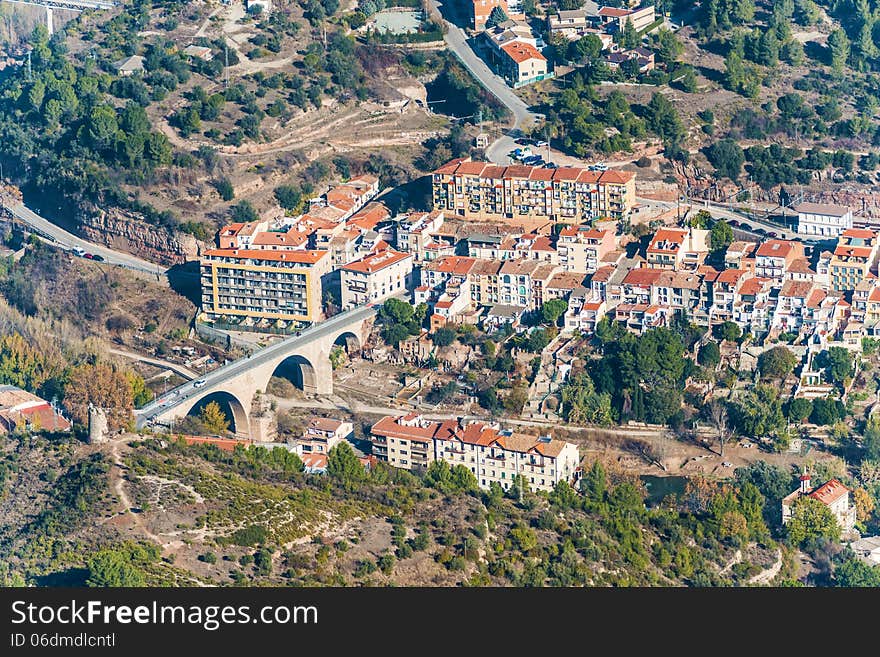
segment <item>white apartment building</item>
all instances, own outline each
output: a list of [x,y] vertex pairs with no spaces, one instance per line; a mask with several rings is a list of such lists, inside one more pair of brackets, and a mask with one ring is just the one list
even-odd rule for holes
[[853,214],[851,209],[845,206],[813,203],[803,203],[793,208],[798,214],[798,220],[797,233],[805,235],[838,236],[845,230],[853,228]]
[[341,268],[341,284],[342,294],[341,303],[344,310],[363,305],[380,302],[390,297],[406,291],[408,280],[413,269],[413,254],[399,252],[389,248],[384,248],[348,264]]
[[579,474],[580,456],[575,444],[545,436],[536,437],[500,429],[498,425],[473,422],[465,424],[452,420],[431,423],[413,412],[405,416],[381,418],[371,429],[374,455],[394,466],[410,470],[414,466],[425,466],[434,460],[444,460],[452,466],[461,465],[471,470],[481,488],[488,488],[494,482],[507,490],[520,474],[531,489],[550,491],[562,480],[573,484]]

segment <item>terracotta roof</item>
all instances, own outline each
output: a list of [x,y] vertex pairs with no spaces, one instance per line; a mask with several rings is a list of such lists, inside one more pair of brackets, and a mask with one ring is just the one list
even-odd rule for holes
[[806,299],[810,294],[814,285],[811,281],[804,281],[786,280],[780,292],[780,297],[790,297]]
[[741,296],[749,295],[750,296],[758,294],[770,279],[759,277],[752,277],[743,282],[739,292]]
[[518,64],[534,59],[546,61],[546,58],[532,45],[526,42],[515,41],[503,45],[501,48],[506,54]]
[[258,233],[254,238],[252,242],[253,245],[259,245],[270,246],[274,245],[281,246],[299,246],[308,242],[308,235],[302,232],[293,229],[284,233],[280,232],[266,231]]
[[872,289],[869,297],[869,301],[874,302],[880,302],[880,288],[876,287]]
[[243,223],[233,223],[228,225],[221,229],[220,234],[222,236],[234,236],[238,234],[238,233],[245,224]]
[[376,435],[399,438],[421,442],[428,442],[436,437],[441,439],[451,435],[455,430],[458,424],[453,420],[448,420],[441,422],[424,422],[412,426],[400,424],[399,420],[410,421],[417,419],[415,415],[411,413],[397,418],[390,416],[384,417],[372,426],[371,432]]
[[726,269],[718,274],[716,281],[722,283],[735,284],[747,273],[745,270],[737,269]]
[[582,285],[585,277],[583,274],[572,272],[557,272],[551,279],[546,286],[547,289],[553,289],[572,290]]
[[837,479],[832,479],[827,482],[810,493],[809,496],[820,501],[828,507],[841,497],[849,492],[849,489]]
[[411,259],[412,255],[408,253],[397,252],[391,249],[384,249],[366,256],[360,259],[344,265],[341,269],[370,274],[379,271],[406,259]]
[[759,246],[756,252],[756,256],[787,258],[795,247],[793,242],[786,240],[773,239],[764,242]]
[[629,271],[623,279],[622,284],[627,285],[633,285],[647,287],[655,284],[660,277],[664,274],[665,270],[650,268],[636,268]]
[[835,248],[834,256],[839,257],[849,257],[870,258],[872,251],[871,247],[854,246],[840,245]]
[[809,274],[815,274],[816,272],[810,268],[809,263],[806,259],[798,258],[790,263],[787,268],[787,271],[794,273]]
[[314,417],[310,419],[308,427],[318,431],[333,432],[337,431],[343,424],[342,421],[329,418]]
[[611,170],[605,170],[599,177],[599,182],[607,184],[624,184],[634,179],[636,175],[635,172]]
[[822,289],[814,289],[811,294],[809,298],[806,303],[807,308],[816,308],[820,307],[822,303],[828,295],[826,291]]
[[453,274],[466,275],[472,270],[477,259],[464,256],[446,256],[435,261],[430,262],[425,265],[425,268],[435,271]]
[[390,218],[391,214],[387,207],[382,202],[370,202],[360,210],[350,217],[346,223],[350,226],[353,225],[364,230],[371,230],[380,222]]
[[[682,229],[675,229],[661,228],[655,233],[647,250],[649,252],[671,252],[676,251],[683,245],[689,231]],[[667,248],[661,244],[672,244],[675,248]]]
[[240,260],[258,260],[291,262],[301,264],[315,264],[329,253],[325,250],[277,250],[255,249],[210,249],[203,254],[207,257],[225,257]]
[[843,231],[841,237],[855,238],[860,239],[874,239],[878,236],[875,232],[867,229],[851,228]]
[[626,9],[610,7],[601,7],[598,11],[597,15],[605,17],[622,17],[627,16],[633,13],[630,9]]
[[605,266],[597,269],[590,279],[591,282],[605,282],[607,283],[614,274],[617,268],[610,266]]

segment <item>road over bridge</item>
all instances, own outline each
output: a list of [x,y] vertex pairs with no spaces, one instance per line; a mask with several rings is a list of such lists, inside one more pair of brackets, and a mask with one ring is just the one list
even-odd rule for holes
[[136,425],[138,429],[153,425],[171,426],[173,422],[215,400],[231,412],[232,427],[237,436],[248,437],[252,434],[251,409],[256,393],[265,391],[270,379],[276,372],[291,379],[309,395],[330,395],[333,391],[332,368],[330,361],[330,352],[336,343],[350,350],[359,349],[366,339],[377,308],[373,306],[362,306],[334,316],[303,330],[299,333],[210,372],[201,379],[188,382],[168,392],[142,408],[135,411]]

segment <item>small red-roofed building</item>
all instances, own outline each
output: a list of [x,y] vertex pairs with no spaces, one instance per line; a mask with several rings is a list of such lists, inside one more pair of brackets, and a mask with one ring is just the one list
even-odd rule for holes
[[340,276],[342,293],[341,304],[344,310],[367,304],[375,304],[393,296],[399,296],[406,293],[409,279],[413,269],[413,254],[399,252],[387,247],[342,266]]
[[771,239],[760,244],[756,251],[755,274],[760,277],[773,279],[779,282],[784,280],[787,269],[793,261],[804,259],[805,255],[802,242],[775,239]]
[[0,435],[13,432],[31,432],[35,433],[46,432],[50,433],[59,432],[68,432],[71,428],[71,423],[63,414],[60,408],[56,408],[53,404],[31,393],[11,385],[0,385]]
[[844,534],[852,532],[856,521],[856,510],[850,499],[850,490],[836,478],[828,481],[815,489],[811,488],[812,479],[810,475],[805,473],[801,475],[799,488],[783,498],[781,505],[782,521],[784,525],[789,523],[792,518],[796,501],[803,497],[809,497],[825,505],[833,514]]
[[633,9],[628,8],[606,7],[604,6],[599,8],[597,14],[602,25],[605,29],[613,32],[618,31],[623,31],[627,22],[632,22],[634,28],[638,31],[645,29],[655,21],[655,12],[653,4],[644,7]]

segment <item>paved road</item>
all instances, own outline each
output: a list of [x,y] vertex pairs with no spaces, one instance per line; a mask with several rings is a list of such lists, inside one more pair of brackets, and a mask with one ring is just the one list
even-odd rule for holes
[[[138,429],[157,415],[180,405],[191,396],[203,393],[202,388],[214,388],[252,368],[266,363],[298,344],[325,337],[335,331],[342,325],[365,319],[375,314],[376,310],[373,306],[363,306],[341,313],[329,319],[311,326],[301,331],[300,335],[292,336],[247,356],[220,367],[207,374],[196,382],[187,382],[163,395],[135,412]],[[206,382],[196,389],[195,384],[199,381]]]
[[133,352],[112,348],[107,352],[116,355],[173,371],[185,379],[190,380],[198,378],[199,374],[192,370],[182,365],[165,360],[154,358]]
[[[467,42],[467,36],[464,30],[448,20],[444,20],[447,30],[444,39],[450,49],[474,76],[482,86],[498,98],[509,110],[514,118],[513,130],[527,127],[537,120],[539,115],[529,110],[526,104],[503,79],[492,72],[487,65],[473,50]],[[442,14],[456,18],[457,9],[454,0],[429,0],[432,7]]]
[[27,224],[37,233],[50,239],[62,248],[69,250],[76,248],[81,248],[87,252],[94,254],[101,255],[106,263],[120,266],[133,270],[153,275],[159,278],[167,272],[166,268],[129,254],[116,251],[84,240],[58,226],[20,203],[15,205],[6,206],[9,211],[17,218]]

